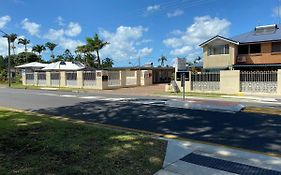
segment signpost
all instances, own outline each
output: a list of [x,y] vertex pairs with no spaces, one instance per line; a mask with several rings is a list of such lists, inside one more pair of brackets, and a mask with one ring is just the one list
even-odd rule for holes
[[183,102],[185,99],[185,76],[186,78],[185,73],[182,73],[181,76],[181,85],[183,89]]
[[177,74],[180,74],[181,86],[183,89],[183,102],[185,99],[185,86],[186,76],[188,76],[187,72],[186,63],[186,59],[184,58],[177,58],[176,61],[176,70]]

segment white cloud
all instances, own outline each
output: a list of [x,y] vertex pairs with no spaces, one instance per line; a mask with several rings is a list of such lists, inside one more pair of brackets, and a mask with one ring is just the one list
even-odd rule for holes
[[82,30],[81,25],[80,27],[79,23],[74,22],[70,22],[68,25],[67,29],[65,30],[65,34],[68,36],[72,37],[76,36],[80,34]]
[[200,49],[198,45],[204,41],[214,36],[220,34],[218,35],[226,36],[228,35],[228,31],[231,24],[228,20],[224,19],[220,19],[216,17],[213,18],[209,16],[204,16],[200,17],[195,17],[192,25],[188,26],[186,30],[186,31],[181,32],[177,30],[178,35],[170,38],[165,39],[163,42],[166,46],[172,48],[170,52],[171,55],[176,56],[191,56],[195,54],[193,53],[200,53],[199,51]]
[[153,48],[150,48],[146,47],[141,49],[140,48],[138,55],[141,57],[145,57],[151,54],[153,50]]
[[1,30],[4,26],[5,27],[6,24],[11,21],[11,17],[7,15],[5,16],[0,17],[0,28]]
[[152,48],[137,48],[137,47],[141,41],[145,41],[143,39],[143,35],[148,29],[141,26],[133,27],[125,26],[121,26],[117,28],[115,32],[110,32],[105,30],[101,30],[100,33],[101,37],[106,41],[110,42],[110,44],[101,50],[101,55],[104,57],[109,57],[115,59],[126,59],[135,58],[141,54],[146,56],[152,52]]
[[60,47],[63,49],[68,49],[72,52],[74,52],[77,46],[80,45],[84,44],[82,41],[73,39],[69,37],[73,37],[76,36],[80,34],[82,30],[80,25],[79,24],[74,22],[70,22],[66,28],[56,29],[49,29],[48,32],[43,35],[44,38],[56,43]]
[[0,55],[6,56],[7,54],[7,48],[8,42],[7,44],[7,39],[5,38],[0,37]]
[[59,46],[60,46],[65,49],[68,49],[72,52],[74,52],[77,46],[81,45],[85,44],[84,43],[78,40],[75,40],[68,38],[63,37],[59,39]]
[[148,6],[146,9],[146,11],[150,13],[160,10],[160,5],[151,5],[153,6]]
[[58,16],[56,20],[56,23],[60,26],[64,26],[65,25],[64,20],[61,16]]
[[30,22],[28,18],[26,18],[20,23],[22,24],[22,28],[26,30],[30,35],[39,36],[39,33],[41,25],[34,22]]
[[184,11],[179,9],[176,9],[175,11],[167,13],[167,15],[169,18],[174,17],[180,16],[184,14]]
[[58,40],[60,38],[64,36],[64,30],[62,29],[57,30],[53,29],[49,29],[48,31],[44,36],[44,38],[54,41],[54,40]]

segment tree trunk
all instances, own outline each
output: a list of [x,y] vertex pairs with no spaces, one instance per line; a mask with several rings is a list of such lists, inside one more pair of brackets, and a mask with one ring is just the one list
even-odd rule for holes
[[97,54],[98,67],[100,68],[100,64],[101,66],[100,61],[99,50],[96,50]]
[[27,56],[27,45],[25,43],[24,47],[25,45],[25,53],[26,59],[26,63],[28,63]]

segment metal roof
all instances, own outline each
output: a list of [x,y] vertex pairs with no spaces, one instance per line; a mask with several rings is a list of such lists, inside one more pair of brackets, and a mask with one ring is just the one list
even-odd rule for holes
[[57,61],[59,62],[52,63],[48,65],[45,68],[41,69],[45,71],[52,70],[70,70],[74,71],[77,70],[81,70],[85,68],[85,67],[82,63],[78,62],[69,62]]
[[217,35],[213,37],[199,45],[201,47],[217,39],[223,40],[234,44],[238,44],[240,43],[236,41],[232,39],[231,39],[218,35]]
[[27,68],[43,68],[47,66],[48,64],[41,63],[37,62],[30,62],[32,63],[28,63],[21,65],[15,67],[18,68],[22,68],[20,69]]
[[246,43],[264,42],[267,41],[274,41],[281,40],[281,29],[276,25],[270,25],[266,26],[263,26],[263,28],[260,26],[255,28],[255,30],[239,35],[238,35],[231,38],[229,39],[237,41],[241,44]]
[[281,30],[278,25],[274,24],[272,25],[268,25],[255,27],[255,29],[249,32],[245,33],[229,38],[228,38],[218,35],[215,36],[199,45],[201,47],[215,40],[216,39],[220,39],[231,43],[238,44],[254,43],[258,42],[275,41],[280,41],[281,39]]

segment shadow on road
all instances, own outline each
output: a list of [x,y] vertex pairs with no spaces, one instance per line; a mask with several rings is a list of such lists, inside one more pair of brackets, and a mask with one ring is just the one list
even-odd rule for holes
[[101,123],[149,131],[166,134],[172,134],[185,138],[225,145],[258,151],[277,154],[281,155],[281,117],[277,116],[249,113],[233,113],[213,112],[172,108],[168,107],[147,105],[124,102],[124,103],[108,101],[96,101],[94,102],[82,102],[72,106],[67,106],[55,108],[51,108],[36,110],[36,112],[53,115],[61,115],[74,118]]

